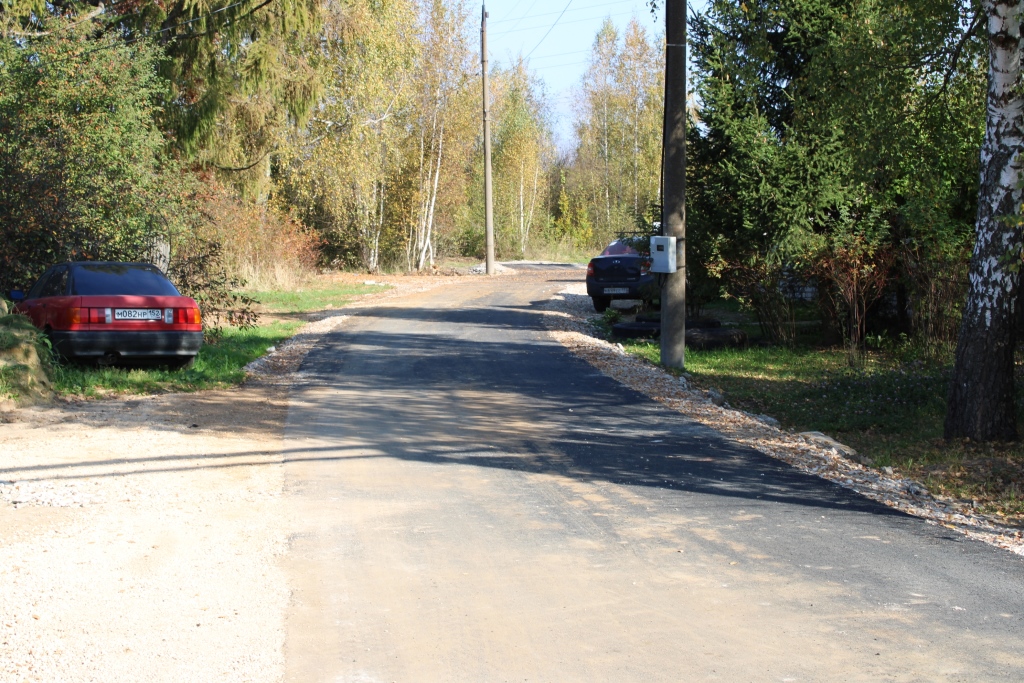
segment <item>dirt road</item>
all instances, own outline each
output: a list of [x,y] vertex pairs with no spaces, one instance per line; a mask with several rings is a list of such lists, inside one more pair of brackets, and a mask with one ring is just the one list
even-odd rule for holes
[[565,277],[487,283],[418,295],[353,317],[307,357],[301,383],[293,388],[285,440],[286,505],[295,509],[296,528],[284,564],[294,591],[287,622],[286,681],[460,681],[1021,680],[1024,676],[1022,560],[920,522],[742,447],[595,372],[549,338],[537,307]]
[[464,278],[447,286],[356,310],[315,347],[296,376],[278,375],[233,391],[100,402],[19,413],[17,422],[0,425],[0,483],[0,532],[0,681],[651,681],[655,680],[948,681],[1024,680],[1024,594],[1021,559],[899,514],[735,444],[594,371],[551,339],[541,322],[540,304],[580,273],[554,270],[488,280]]

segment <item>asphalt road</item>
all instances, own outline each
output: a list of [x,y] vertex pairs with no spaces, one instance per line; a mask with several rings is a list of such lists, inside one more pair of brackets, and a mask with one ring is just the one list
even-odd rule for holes
[[283,561],[293,589],[286,644],[286,681],[933,681],[1024,681],[1024,560],[901,514],[740,446],[601,375],[547,337],[536,307],[579,271],[540,270],[521,277],[481,278],[358,313],[307,358],[291,400],[286,439],[287,500],[297,528]]

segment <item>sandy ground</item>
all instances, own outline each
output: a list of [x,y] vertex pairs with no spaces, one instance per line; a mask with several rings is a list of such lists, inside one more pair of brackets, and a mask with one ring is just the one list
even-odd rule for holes
[[[275,681],[283,672],[283,621],[290,594],[279,564],[292,524],[282,503],[281,447],[290,378],[308,347],[345,318],[334,310],[309,324],[293,341],[264,362],[247,385],[231,390],[57,404],[0,413],[0,648],[0,681]],[[393,289],[357,301],[357,307],[467,279],[455,277],[377,277],[346,275],[338,279],[387,281]]]
[[282,667],[282,612],[288,595],[274,558],[283,551],[286,522],[281,507],[280,429],[285,405],[282,388],[267,384],[245,390],[112,401],[20,412],[20,421],[0,426],[0,449],[3,453],[1,480],[19,481],[13,504],[0,505],[0,677],[3,681],[273,681]]

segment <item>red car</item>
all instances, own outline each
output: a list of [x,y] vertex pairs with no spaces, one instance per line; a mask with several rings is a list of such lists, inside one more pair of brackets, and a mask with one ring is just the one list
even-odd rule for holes
[[93,360],[106,364],[133,361],[156,362],[174,367],[183,367],[191,363],[201,347],[203,338],[200,309],[193,299],[183,296],[155,265],[144,263],[99,262],[71,262],[52,266],[37,281],[26,295],[18,291],[11,291],[11,299],[17,302],[15,311],[28,315],[36,326],[45,332],[60,355],[72,360]]

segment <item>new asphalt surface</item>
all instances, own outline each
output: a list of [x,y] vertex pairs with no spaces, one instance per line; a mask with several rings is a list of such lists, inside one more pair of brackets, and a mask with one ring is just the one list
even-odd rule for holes
[[286,436],[287,502],[297,528],[283,561],[294,591],[287,621],[286,662],[288,681],[1024,681],[1024,560],[897,512],[741,446],[600,374],[547,337],[538,308],[568,280],[582,279],[579,271],[551,268],[509,277],[479,278],[356,313],[308,356],[292,394]]

